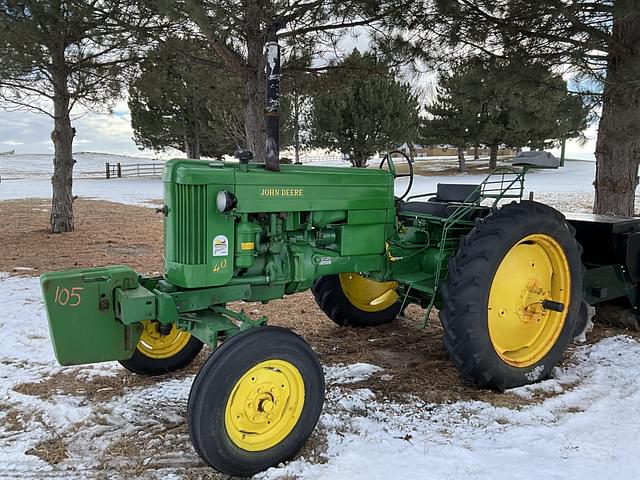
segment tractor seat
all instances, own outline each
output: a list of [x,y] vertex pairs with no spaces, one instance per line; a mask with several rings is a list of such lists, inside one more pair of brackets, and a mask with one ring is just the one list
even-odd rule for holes
[[480,199],[480,192],[479,185],[475,184],[446,184],[438,183],[436,196],[428,200],[430,201],[441,202],[452,202],[461,203],[467,201],[474,202]]
[[[399,206],[399,212],[403,213],[424,214],[444,218],[450,217],[463,202],[474,202],[480,199],[480,192],[477,185],[471,184],[438,184],[436,196],[431,198],[425,202],[416,201],[402,202]],[[483,206],[470,211],[463,216],[460,220],[472,220],[478,217],[483,217],[489,212],[489,208]]]

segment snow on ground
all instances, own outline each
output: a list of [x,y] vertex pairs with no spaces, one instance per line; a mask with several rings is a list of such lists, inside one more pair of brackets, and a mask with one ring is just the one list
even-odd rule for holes
[[[568,161],[566,167],[555,170],[542,170],[532,171],[527,175],[525,197],[533,190],[536,199],[547,202],[565,211],[589,211],[593,198],[593,189],[592,184],[595,173],[595,163],[586,161]],[[151,206],[151,201],[162,198],[163,187],[159,177],[131,177],[117,179],[75,178],[73,188],[74,194],[82,198],[93,198],[129,204]],[[3,179],[0,185],[0,200],[24,198],[51,198],[51,184],[48,178]],[[472,183],[479,184],[484,178],[485,174],[459,174],[455,175],[442,175],[416,176],[410,195],[435,192],[438,183]],[[401,194],[405,189],[407,179],[401,178],[396,181],[396,193]],[[443,165],[450,161],[445,159],[430,160],[437,171]],[[342,162],[341,166],[348,166],[347,162]],[[332,162],[325,162],[321,165],[327,165]]]
[[633,479],[640,473],[640,446],[636,440],[640,425],[640,383],[638,379],[640,343],[628,337],[620,336],[605,339],[594,345],[580,347],[575,354],[576,365],[555,373],[555,378],[527,388],[560,392],[542,403],[526,406],[518,410],[493,406],[483,402],[461,402],[448,405],[400,404],[377,401],[370,390],[362,389],[346,393],[336,388],[329,392],[329,404],[321,418],[320,427],[326,429],[328,437],[327,463],[310,464],[302,459],[292,462],[285,467],[268,471],[263,478],[282,478],[288,475],[317,479],[425,478],[436,479],[472,478],[476,479],[601,478]]
[[[640,383],[638,376],[640,361],[640,343],[624,335],[577,348],[571,366],[555,372],[554,379],[513,391],[526,398],[543,391],[549,395],[545,400],[513,409],[478,401],[447,404],[425,404],[411,398],[405,403],[389,402],[365,388],[367,376],[384,374],[384,370],[369,364],[341,365],[326,368],[328,391],[317,434],[327,439],[321,461],[299,458],[257,476],[264,479],[292,478],[325,479],[419,478],[440,479],[472,478],[477,479],[602,478],[635,479],[640,471]],[[56,379],[65,374],[79,378],[128,378],[115,363],[83,367],[60,367],[55,362],[49,342],[47,326],[37,278],[0,276],[0,326],[3,330],[0,369],[0,478],[131,478],[134,470],[139,478],[193,478],[194,471],[202,476],[208,473],[189,445],[184,416],[192,375],[127,386],[119,394],[100,400],[80,393],[61,395],[52,382],[50,396],[30,394],[22,384]],[[60,440],[66,453],[53,465],[36,455]]]
[[[53,172],[53,154],[15,154],[13,155],[0,155],[0,177],[3,181],[9,179],[23,179],[50,178]],[[105,163],[128,165],[141,163],[146,164],[154,162],[158,164],[158,170],[162,169],[163,161],[140,157],[135,157],[102,153],[84,152],[73,153],[76,161],[74,168],[74,177],[89,176],[105,177]]]
[[[90,198],[134,205],[155,206],[151,201],[161,199],[163,195],[163,185],[159,177],[132,177],[109,180],[103,179],[74,179],[73,194],[81,198]],[[40,179],[33,179],[23,180],[3,180],[0,184],[0,200],[7,200],[27,198],[52,198],[52,189],[50,180]]]

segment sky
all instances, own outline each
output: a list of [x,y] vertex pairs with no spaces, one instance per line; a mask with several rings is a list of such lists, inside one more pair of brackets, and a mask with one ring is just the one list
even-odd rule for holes
[[[116,105],[112,114],[102,114],[90,113],[73,122],[77,132],[74,144],[74,152],[96,152],[138,156],[154,157],[159,155],[150,150],[140,150],[134,142],[130,115],[126,103],[122,102]],[[50,139],[50,134],[53,128],[52,119],[45,115],[26,112],[8,112],[0,110],[0,152],[15,150],[15,154],[40,153],[53,153],[53,145]],[[574,158],[592,160],[597,132],[597,128],[593,126],[587,130],[586,135],[588,139],[584,146],[573,140],[569,141],[567,147],[567,158]],[[559,156],[559,148],[551,151]]]
[[[132,139],[133,133],[131,126],[131,118],[126,102],[122,101],[116,104],[111,114],[90,113],[72,122],[77,132],[74,142],[74,148],[76,152],[86,151],[141,156],[154,156],[154,151],[140,151]],[[50,139],[50,135],[53,128],[53,120],[46,115],[27,112],[9,112],[0,110],[0,152],[14,149],[17,154],[34,153],[53,153],[53,145]]]

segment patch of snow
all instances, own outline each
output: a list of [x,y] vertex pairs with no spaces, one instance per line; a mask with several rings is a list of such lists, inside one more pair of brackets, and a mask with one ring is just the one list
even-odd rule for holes
[[[637,439],[640,428],[640,343],[630,337],[618,336],[575,348],[571,365],[554,371],[554,378],[509,392],[527,398],[536,398],[535,403],[517,408],[498,407],[485,402],[470,401],[447,404],[425,404],[411,397],[401,404],[378,397],[368,388],[353,388],[352,383],[381,371],[378,366],[366,364],[327,366],[328,391],[317,434],[326,438],[325,464],[300,457],[257,476],[266,479],[286,478],[319,479],[423,478],[528,479],[569,477],[635,479],[640,471],[640,446]],[[185,427],[186,406],[193,375],[160,379],[155,383],[125,388],[123,395],[94,402],[83,396],[53,394],[49,397],[40,397],[13,390],[18,384],[38,382],[62,371],[83,379],[122,372],[116,364],[62,368],[56,364],[51,350],[38,279],[0,275],[0,326],[3,332],[0,367],[0,478],[97,478],[126,478],[117,473],[147,463],[149,478],[180,476],[184,469],[203,468],[191,446]],[[62,437],[69,458],[54,466],[28,453],[42,440]],[[18,428],[9,424],[9,414],[17,414],[20,424]],[[100,462],[107,461],[113,470],[98,469]]]
[[[440,479],[458,478],[491,479],[586,478],[635,479],[640,471],[640,448],[636,435],[640,428],[640,382],[637,375],[640,362],[640,343],[625,336],[604,339],[595,345],[579,347],[576,353],[577,365],[556,372],[556,378],[539,384],[544,389],[561,387],[559,395],[517,410],[495,406],[482,402],[460,402],[449,405],[432,405],[416,408],[411,405],[377,401],[365,395],[364,408],[353,410],[353,402],[340,402],[354,392],[330,391],[328,406],[322,416],[320,424],[328,439],[327,463],[311,464],[300,459],[281,467],[271,469],[260,477],[273,479],[290,477],[315,479],[425,478]],[[580,383],[567,390],[560,386],[576,382]]]
[[[120,203],[143,206],[158,207],[150,201],[163,198],[163,183],[159,178],[147,177],[133,177],[108,180],[104,179],[74,179],[73,193],[80,198],[105,200]],[[0,200],[7,200],[29,198],[51,198],[52,188],[49,180],[35,179],[28,180],[3,180],[0,184]]]
[[327,384],[345,384],[359,382],[365,380],[375,373],[384,370],[377,366],[365,363],[356,363],[349,365],[338,365],[325,367],[325,379]]

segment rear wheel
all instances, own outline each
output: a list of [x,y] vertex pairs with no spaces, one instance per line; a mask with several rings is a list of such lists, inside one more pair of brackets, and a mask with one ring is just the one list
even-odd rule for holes
[[450,260],[448,278],[442,288],[444,305],[440,315],[445,331],[445,345],[455,364],[475,385],[503,389],[534,382],[546,378],[560,359],[571,339],[582,301],[582,269],[579,246],[575,240],[573,231],[560,213],[549,207],[535,202],[525,201],[507,205],[481,222],[464,238],[456,255]]
[[367,278],[357,273],[344,273],[336,275],[329,275],[318,278],[313,284],[312,289],[316,302],[327,316],[337,324],[343,326],[364,327],[381,325],[392,322],[399,315],[401,304],[396,290],[398,285],[396,282],[378,282]]
[[175,325],[162,325],[156,321],[142,321],[143,330],[133,355],[129,360],[119,361],[125,368],[137,374],[153,376],[175,371],[185,367],[191,363],[201,350],[203,346],[202,342],[188,332],[177,329]]
[[206,463],[223,473],[236,476],[248,476],[291,458],[300,450],[315,428],[323,405],[325,390],[323,371],[315,353],[301,337],[286,329],[275,327],[262,327],[241,333],[229,339],[212,354],[198,373],[192,387],[188,404],[188,422],[191,439],[195,449]]

